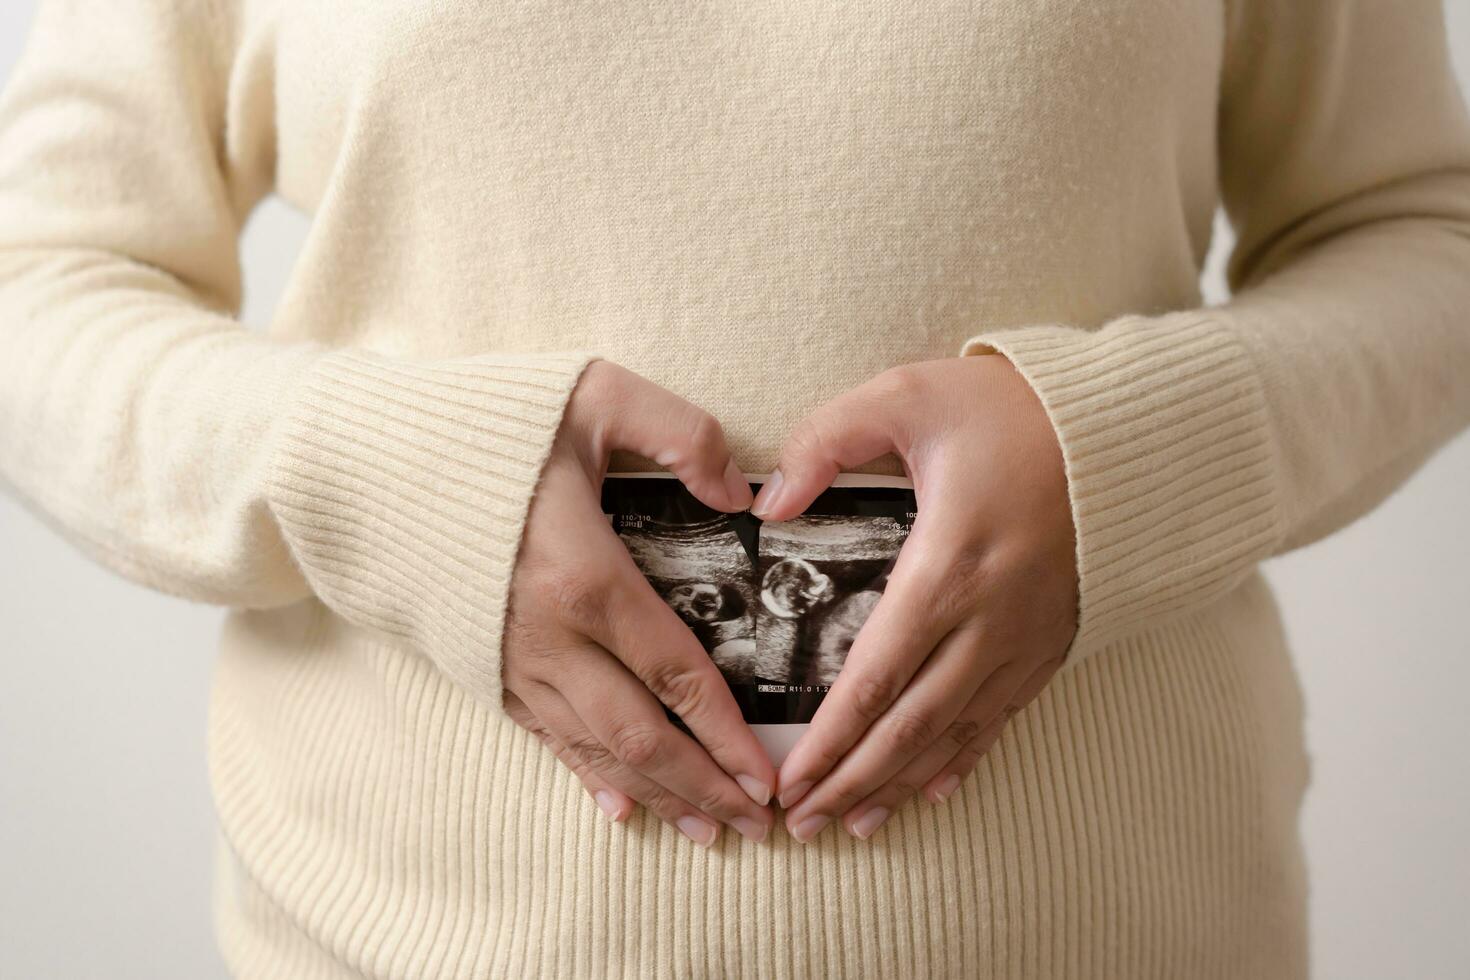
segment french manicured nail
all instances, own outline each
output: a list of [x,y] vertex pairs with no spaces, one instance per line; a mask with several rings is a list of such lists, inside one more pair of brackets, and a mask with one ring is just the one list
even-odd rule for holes
[[598,790],[594,795],[595,802],[609,818],[615,822],[619,820],[622,809],[621,803],[613,794],[606,790]]
[[830,821],[830,817],[823,815],[812,815],[801,820],[791,830],[792,836],[801,843],[810,842]]
[[771,510],[779,495],[783,480],[780,470],[775,470],[770,475],[757,495],[751,509],[751,513],[758,518],[764,518]]
[[744,509],[750,506],[752,502],[752,497],[749,483],[732,458],[727,464],[724,475],[724,482],[732,504],[738,509]]
[[768,833],[768,828],[765,824],[744,816],[739,816],[730,818],[730,823],[743,837],[754,842],[759,843],[765,839]]
[[779,805],[784,809],[789,808],[797,803],[811,788],[813,784],[811,781],[802,781],[780,790],[778,799]]
[[676,825],[679,830],[692,840],[704,847],[708,847],[713,844],[718,834],[718,828],[713,824],[700,818],[689,815],[676,819]]
[[864,840],[868,839],[884,822],[889,817],[889,810],[877,805],[852,822],[851,833],[858,838]]
[[932,795],[932,799],[936,804],[945,801],[957,788],[960,782],[960,777],[956,774],[949,774],[935,784]]
[[749,775],[741,774],[735,777],[737,782],[750,799],[760,806],[766,806],[771,796],[771,787],[765,783]]

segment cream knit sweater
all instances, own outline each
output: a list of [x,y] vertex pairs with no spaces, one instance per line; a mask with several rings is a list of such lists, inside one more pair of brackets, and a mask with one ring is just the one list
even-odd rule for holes
[[[212,707],[210,757],[221,827],[217,923],[226,961],[240,977],[1287,977],[1304,973],[1304,880],[1296,817],[1307,777],[1297,685],[1259,561],[1327,534],[1371,508],[1470,417],[1470,130],[1449,71],[1437,4],[1412,0],[1119,0],[1105,3],[547,2],[352,3],[347,0],[47,0],[0,106],[0,473],[18,495],[103,564],[150,586],[228,607]],[[590,356],[612,358],[714,412],[747,471],[767,470],[789,426],[818,403],[893,364],[996,347],[1012,358],[1039,392],[1063,442],[1079,539],[1081,627],[1068,665],[946,805],[910,804],[867,844],[833,831],[803,847],[781,832],[758,846],[729,833],[707,852],[650,817],[610,825],[567,770],[499,711],[499,634],[522,521],[567,395]],[[241,329],[237,237],[253,207],[272,189],[313,217],[310,237],[268,332]],[[1239,232],[1230,305],[1201,310],[1196,277],[1221,200]]]

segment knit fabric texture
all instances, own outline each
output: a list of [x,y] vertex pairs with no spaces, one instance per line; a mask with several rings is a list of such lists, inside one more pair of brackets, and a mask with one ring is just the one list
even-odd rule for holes
[[[1306,890],[1297,818],[1308,776],[1300,693],[1261,561],[1330,533],[1373,507],[1470,419],[1470,129],[1449,67],[1439,5],[1431,0],[995,2],[350,3],[345,0],[44,0],[22,59],[0,98],[0,476],[11,491],[98,561],[140,583],[227,608],[217,657],[208,748],[220,826],[216,898],[219,943],[232,974],[265,978],[710,977],[1274,978],[1306,975]],[[1008,356],[1039,394],[1063,448],[1078,543],[1081,625],[1066,666],[945,804],[909,803],[866,843],[832,829],[805,847],[778,829],[761,845],[727,832],[707,851],[640,811],[625,826],[608,823],[571,773],[501,710],[499,643],[523,522],[567,401],[590,359],[617,361],[713,412],[746,472],[768,471],[791,425],[823,401],[898,363],[992,352]],[[310,234],[267,330],[242,327],[239,234],[254,208],[271,192],[311,216]],[[1220,205],[1237,231],[1228,304],[1203,307],[1197,279]],[[899,473],[890,456],[863,470]]]

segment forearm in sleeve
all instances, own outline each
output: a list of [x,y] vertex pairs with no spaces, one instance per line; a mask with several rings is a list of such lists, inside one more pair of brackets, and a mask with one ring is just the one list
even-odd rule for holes
[[1225,306],[1119,318],[1094,330],[1046,325],[980,332],[961,353],[1003,352],[1031,382],[1052,418],[1064,451],[1078,539],[1081,621],[1071,654],[1081,658],[1163,619],[1200,608],[1233,589],[1262,559],[1319,538],[1369,510],[1470,420],[1470,128],[1449,67],[1438,3],[1243,2],[1234,6],[1233,41],[1223,81],[1221,179],[1225,203],[1239,236],[1229,272],[1236,296]]
[[244,217],[271,185],[256,119],[225,126],[229,97],[231,24],[226,3],[128,0],[105,4],[44,0],[22,61],[0,97],[0,480],[59,531],[104,564],[144,584],[190,598],[241,607],[275,606],[315,595],[338,613],[394,642],[414,645],[486,703],[500,705],[499,648],[509,581],[525,516],[566,403],[592,352],[493,353],[430,362],[277,340],[241,326],[238,238]]

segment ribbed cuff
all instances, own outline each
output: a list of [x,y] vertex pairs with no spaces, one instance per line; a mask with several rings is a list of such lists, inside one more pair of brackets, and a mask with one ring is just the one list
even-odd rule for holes
[[432,362],[409,362],[356,351],[325,353],[307,373],[291,406],[270,482],[270,502],[299,566],[321,600],[346,618],[419,648],[453,679],[497,710],[501,707],[500,649],[509,582],[528,508],[569,397],[592,353],[497,355]]
[[1093,332],[1053,325],[983,332],[964,343],[960,354],[999,353],[1008,358],[1031,384],[1051,419],[1063,452],[1076,531],[1080,592],[1079,627],[1067,658],[1069,665],[1158,620],[1203,606],[1230,591],[1258,561],[1269,555],[1282,532],[1273,447],[1263,391],[1244,347],[1229,329],[1206,311],[1118,319]]

